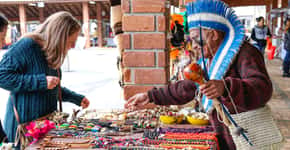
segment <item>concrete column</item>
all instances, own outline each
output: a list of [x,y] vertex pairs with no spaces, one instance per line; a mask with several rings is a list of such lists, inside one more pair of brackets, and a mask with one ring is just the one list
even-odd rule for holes
[[45,8],[42,7],[38,8],[39,12],[39,19],[40,23],[43,23],[45,19],[44,16],[44,9]]
[[19,11],[20,25],[21,35],[24,35],[25,34],[27,30],[26,29],[26,13],[24,4],[20,4],[19,7]]
[[83,19],[83,23],[84,35],[86,39],[86,41],[85,48],[89,48],[90,46],[90,31],[89,26],[90,28],[89,23],[89,9],[88,2],[83,2],[82,5]]
[[[278,25],[278,20],[279,19],[276,18],[272,19],[272,34],[273,32]],[[274,9],[278,8],[278,0],[273,0],[272,3],[272,9]]]
[[95,15],[97,15],[98,25],[98,30],[97,28],[98,32],[98,45],[99,47],[103,47],[103,33],[102,18],[102,8],[100,3],[96,3],[96,7],[97,11],[96,9],[97,14]]

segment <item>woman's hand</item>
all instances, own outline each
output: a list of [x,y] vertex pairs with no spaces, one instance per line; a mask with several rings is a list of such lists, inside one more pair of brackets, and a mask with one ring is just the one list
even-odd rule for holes
[[59,84],[60,80],[58,77],[52,76],[46,76],[47,84],[47,89],[53,89],[54,88]]
[[90,103],[90,102],[85,96],[82,100],[81,105],[82,108],[84,109],[88,107]]

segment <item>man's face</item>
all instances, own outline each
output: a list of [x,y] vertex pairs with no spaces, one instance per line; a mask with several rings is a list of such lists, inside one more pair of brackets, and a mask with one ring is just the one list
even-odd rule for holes
[[264,19],[262,19],[258,22],[258,26],[262,27],[263,25],[264,27]]
[[290,27],[290,20],[287,20],[286,25],[288,27]]
[[[212,36],[214,36],[213,33],[215,31],[208,29],[202,29],[203,46],[204,52],[204,57],[207,58],[212,58],[217,50],[214,49],[215,47],[215,45],[213,45],[218,43],[214,41]],[[199,29],[193,29],[191,30],[190,31],[190,37],[192,41],[192,46],[193,50],[197,50],[201,55],[201,48],[200,33]]]
[[2,37],[4,39],[6,37],[7,31],[8,26],[5,26],[2,31],[3,32],[0,32],[1,39]]

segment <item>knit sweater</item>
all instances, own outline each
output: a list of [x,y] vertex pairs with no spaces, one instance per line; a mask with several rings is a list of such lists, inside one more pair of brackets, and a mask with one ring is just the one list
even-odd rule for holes
[[[18,124],[15,118],[13,110],[13,105],[15,105],[19,115],[21,123],[29,122],[38,118],[44,116],[57,110],[58,94],[58,86],[53,89],[47,89],[47,85],[46,76],[57,76],[57,70],[50,68],[46,60],[45,55],[40,46],[40,45],[30,38],[23,38],[13,45],[6,53],[3,57],[0,63],[0,87],[10,91],[10,95],[9,99],[7,103],[6,113],[4,123],[4,128],[8,138],[9,142],[14,142],[16,130]],[[61,89],[63,101],[69,101],[79,106],[84,96],[75,93],[66,88],[62,87]],[[11,99],[14,99],[12,103]]]

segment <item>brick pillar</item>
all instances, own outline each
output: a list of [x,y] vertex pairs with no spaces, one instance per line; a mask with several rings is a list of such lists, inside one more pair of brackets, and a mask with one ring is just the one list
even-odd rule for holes
[[26,13],[24,4],[20,4],[19,7],[19,13],[20,23],[20,27],[21,35],[24,35],[25,34],[27,30],[26,29]]
[[89,21],[89,9],[88,2],[83,2],[82,5],[83,22],[84,30],[84,34],[86,41],[85,48],[89,48],[90,46],[90,31],[89,26],[90,28]]
[[102,8],[100,3],[96,3],[97,14],[98,26],[97,31],[98,29],[98,45],[99,47],[103,47],[103,33],[102,18]]
[[145,92],[155,86],[158,87],[163,86],[168,83],[169,75],[169,63],[168,54],[169,42],[167,39],[167,30],[169,27],[169,6],[169,2],[165,0],[122,0],[122,10],[124,14],[122,19],[123,25],[123,44],[122,61],[124,81],[124,99],[127,99],[137,93]]

